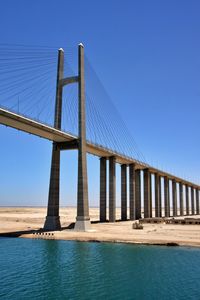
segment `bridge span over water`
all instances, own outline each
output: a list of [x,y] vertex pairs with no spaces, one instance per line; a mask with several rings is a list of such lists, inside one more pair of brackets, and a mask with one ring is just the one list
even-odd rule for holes
[[[199,194],[200,186],[196,184],[154,167],[146,163],[99,144],[88,141],[86,137],[85,106],[85,88],[84,65],[84,47],[80,43],[78,52],[79,64],[79,72],[78,76],[68,77],[64,77],[64,51],[59,48],[58,55],[57,80],[55,110],[54,127],[6,108],[0,107],[0,124],[11,127],[48,140],[53,141],[50,182],[47,215],[44,227],[47,230],[59,230],[61,227],[59,213],[60,151],[74,149],[78,150],[78,180],[77,203],[77,220],[75,226],[75,230],[88,230],[90,226],[88,195],[87,170],[87,163],[86,154],[88,153],[100,157],[100,221],[104,222],[108,220],[115,223],[116,207],[116,163],[121,164],[121,220],[127,220],[127,207],[128,209],[127,189],[129,188],[129,215],[131,220],[135,220],[141,218],[141,171],[143,172],[144,196],[144,218],[152,218],[152,176],[154,176],[155,217],[162,217],[190,215],[199,214],[200,207],[199,200]],[[78,117],[78,135],[71,134],[61,129],[62,111],[62,99],[63,87],[73,83],[77,83],[79,96]],[[161,199],[162,198],[161,183],[162,178],[164,178],[164,213],[163,215]],[[107,161],[109,161],[109,199],[107,199]],[[170,199],[169,182],[172,181],[172,210],[170,206]],[[127,174],[129,174],[129,187],[127,185]],[[107,216],[107,201],[109,208],[109,216]],[[179,214],[178,212],[177,199],[179,199]],[[129,173],[127,171],[129,167]]]

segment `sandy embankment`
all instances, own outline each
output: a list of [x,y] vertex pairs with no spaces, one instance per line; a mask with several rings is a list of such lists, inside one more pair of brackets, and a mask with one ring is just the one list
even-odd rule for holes
[[[72,229],[66,229],[58,232],[54,232],[53,238],[56,239],[70,240],[89,241],[123,242],[128,243],[159,244],[175,243],[180,245],[195,246],[200,246],[200,225],[187,225],[145,224],[143,230],[133,230],[132,227],[133,221],[125,221],[127,222],[105,223],[92,223],[90,228],[94,231],[88,232],[76,232]],[[44,219],[46,215],[46,208],[10,208],[0,207],[0,233],[8,233],[21,232],[17,235],[21,237],[34,238],[37,236],[31,230],[37,230],[43,227]],[[65,229],[71,222],[75,222],[76,208],[61,208],[60,212],[62,225]],[[96,221],[99,219],[98,212],[100,211],[96,208],[90,208],[91,221]],[[117,216],[119,219],[120,210],[117,208]],[[48,238],[45,235],[41,238]]]

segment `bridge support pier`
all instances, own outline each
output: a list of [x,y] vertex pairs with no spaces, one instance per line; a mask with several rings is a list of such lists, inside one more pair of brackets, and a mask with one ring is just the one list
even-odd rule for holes
[[135,220],[135,166],[134,164],[130,164],[129,167],[129,204],[130,216],[130,220]]
[[177,184],[175,180],[172,180],[172,189],[173,205],[173,217],[176,217],[177,215]]
[[121,167],[121,220],[123,221],[127,220],[127,166],[126,164],[122,164]]
[[144,218],[150,218],[151,213],[150,215],[151,203],[150,203],[151,201],[151,194],[150,196],[151,192],[151,175],[148,169],[145,169],[144,172]]
[[196,214],[199,215],[199,191],[196,187]]
[[149,177],[150,181],[150,210],[149,215],[151,219],[152,217],[152,176],[150,172],[150,179]]
[[170,217],[170,208],[169,193],[169,180],[167,176],[165,176],[164,179],[164,193],[165,209],[165,217]]
[[161,217],[161,206],[160,191],[161,187],[160,182],[160,176],[157,174],[155,174],[155,217]]
[[183,187],[182,183],[179,183],[179,192],[180,206],[180,216],[183,216],[184,214],[183,199]]
[[135,172],[135,198],[136,196],[135,202],[136,206],[135,210],[136,214],[135,216],[136,220],[140,219],[141,217],[141,173],[140,169],[137,169]]
[[51,171],[50,179],[49,194],[48,203],[47,214],[44,226],[44,229],[53,231],[61,229],[59,213],[59,192],[60,172],[60,149],[56,148],[56,144],[53,144],[52,154]]
[[106,157],[101,157],[100,160],[100,222],[106,222],[106,212],[107,204],[106,206],[107,194],[107,161]]
[[185,192],[186,206],[186,214],[188,217],[189,213],[189,192],[188,187],[189,186],[185,185]]
[[194,203],[194,189],[195,188],[191,187],[191,214],[194,215],[195,214]]
[[109,222],[115,222],[116,218],[116,167],[115,163],[116,159],[115,157],[109,157]]

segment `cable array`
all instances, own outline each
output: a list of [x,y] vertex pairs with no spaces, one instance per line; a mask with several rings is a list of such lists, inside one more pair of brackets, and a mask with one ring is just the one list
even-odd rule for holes
[[[57,71],[58,47],[29,46],[0,44],[0,106],[20,114],[47,124],[53,126],[54,122]],[[136,143],[132,135],[119,113],[95,71],[92,67],[87,57],[85,57],[85,74],[86,96],[86,137],[89,142],[99,145],[144,163],[146,163],[146,159]],[[62,117],[62,130],[74,135],[78,135],[78,85],[75,83],[64,87],[63,92]],[[64,47],[64,77],[74,76],[78,74],[78,52],[76,47]]]
[[[58,47],[29,46],[21,45],[14,45],[0,44],[0,106],[33,119],[46,123],[52,126],[54,123],[54,110],[55,106],[56,84],[57,71]],[[69,57],[72,52],[72,48],[66,48],[65,56]]]
[[[57,64],[58,47],[27,46],[23,45],[12,45],[0,44],[0,105],[18,113],[51,125],[53,126],[56,88]],[[93,143],[100,145],[136,159],[145,161],[144,157],[133,139],[98,77],[91,65],[86,57],[85,62],[86,101],[86,131],[87,139]],[[62,130],[78,135],[78,88],[76,83],[63,88]],[[73,76],[77,73],[78,65],[77,54],[77,49],[66,47],[64,49],[64,77]]]
[[113,102],[108,94],[105,89],[101,81],[93,68],[90,63],[87,57],[85,59],[85,73],[86,95],[87,126],[87,138],[97,144],[104,146],[122,154],[133,158],[137,160],[142,161],[146,163],[146,160],[143,154],[137,145],[132,135],[128,129],[120,114],[116,108]]

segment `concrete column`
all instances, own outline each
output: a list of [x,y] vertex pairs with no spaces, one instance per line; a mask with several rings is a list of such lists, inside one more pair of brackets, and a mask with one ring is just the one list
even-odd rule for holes
[[188,187],[189,186],[185,185],[185,190],[186,204],[186,215],[189,215],[189,192]]
[[86,134],[85,111],[85,94],[84,71],[84,48],[82,44],[79,44],[78,52],[79,60],[78,64],[79,66],[79,79],[78,83],[79,97],[79,114],[78,127],[79,131],[78,156],[78,174],[77,209],[77,214],[75,226],[75,230],[80,231],[85,231],[90,229],[89,207],[88,200],[88,188],[87,173],[86,142]]
[[199,191],[196,187],[196,213],[198,216],[200,212],[199,207]]
[[194,203],[194,189],[195,188],[191,187],[191,214],[194,215],[195,214]]
[[140,169],[139,169],[135,171],[135,194],[136,200],[135,198],[136,202],[135,200],[136,206],[136,220],[141,218],[141,176],[140,172],[141,173]]
[[179,183],[179,192],[180,206],[180,216],[183,216],[184,215],[183,200],[183,187],[182,183]]
[[127,220],[127,166],[128,165],[125,164],[121,165],[121,220]]
[[114,157],[109,157],[109,222],[115,222],[116,218],[116,164],[116,158]]
[[155,217],[161,217],[161,201],[160,197],[161,191],[160,193],[161,187],[161,182],[160,178],[161,179],[159,175],[157,174],[155,174]]
[[169,180],[167,176],[165,176],[164,179],[164,193],[165,209],[165,217],[169,217],[170,215],[170,208],[169,193]]
[[172,188],[173,204],[173,217],[176,217],[177,215],[177,185],[175,180],[173,180],[172,183]]
[[151,204],[150,206],[151,196],[150,197],[151,190],[151,181],[150,177],[151,175],[148,169],[145,169],[144,172],[144,218],[149,218],[150,216],[150,212]]
[[160,195],[159,197],[160,205],[160,216],[161,218],[163,214],[162,209],[163,211],[162,207],[163,209],[162,204],[162,190],[161,185],[162,187],[161,182],[162,178],[160,175],[159,179],[159,183],[160,187],[159,191]]
[[[48,203],[47,214],[44,226],[44,229],[53,231],[56,230],[60,230],[61,228],[59,213],[59,201],[60,179],[60,149],[53,142],[52,153],[51,167],[50,180],[49,188]],[[63,49],[59,49],[58,54],[57,80],[56,97],[55,107],[54,124],[55,128],[61,130],[62,108],[62,88],[59,83],[63,77],[64,63],[64,53]]]
[[149,176],[150,182],[150,208],[149,217],[152,218],[152,176],[150,172],[150,178]]
[[130,220],[135,220],[135,166],[134,164],[130,164],[129,167],[129,202],[130,216]]
[[107,194],[107,174],[107,161],[106,157],[101,157],[100,160],[100,220],[101,222],[105,222],[106,220],[106,210],[107,204],[106,206]]

